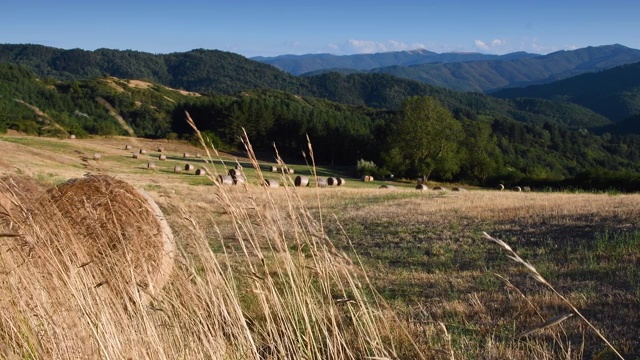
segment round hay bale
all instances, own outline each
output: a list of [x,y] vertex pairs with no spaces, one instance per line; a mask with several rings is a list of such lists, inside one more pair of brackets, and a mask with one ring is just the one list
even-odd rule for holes
[[370,182],[374,181],[374,177],[370,175],[366,175],[362,177],[362,181],[366,182]]
[[93,160],[98,161],[101,159],[101,154],[97,153],[94,153],[93,158]]
[[462,187],[455,187],[451,189],[453,190],[452,191],[461,192],[465,192],[468,190]]
[[128,145],[125,145],[124,149],[127,150],[131,150],[132,148],[132,146],[127,144]]
[[155,170],[156,168],[156,164],[152,162],[148,162],[147,167],[147,169],[151,170]]
[[323,178],[319,177],[317,179],[316,186],[320,188],[325,188],[329,185],[328,184],[327,178]]
[[246,182],[246,178],[242,175],[237,175],[233,177],[233,181],[234,185],[243,184],[247,183]]
[[203,176],[207,175],[207,173],[205,169],[199,168],[197,170],[196,168],[195,175],[201,176]]
[[160,161],[165,161],[167,159],[166,155],[162,154],[160,154],[158,158]]
[[139,154],[137,153],[132,153],[132,158],[137,159],[139,158]]
[[530,192],[531,190],[532,189],[528,186],[524,186],[522,189],[522,191],[526,192]]
[[265,179],[264,184],[266,187],[275,188],[279,187],[279,181],[275,179]]
[[387,189],[394,190],[396,189],[395,186],[391,185],[388,185],[384,184],[386,185],[382,185],[378,188],[381,189]]
[[184,166],[184,170],[187,171],[191,171],[195,169],[195,166],[191,164],[187,164]]
[[[49,190],[38,199],[39,210],[35,211],[34,217],[50,217],[52,211],[61,216],[74,232],[76,238],[73,250],[60,246],[61,251],[69,251],[68,258],[77,260],[79,265],[90,261],[83,269],[92,274],[96,284],[102,281],[108,280],[107,285],[118,291],[126,291],[134,299],[154,294],[163,287],[168,280],[173,268],[175,248],[172,232],[158,206],[148,194],[123,181],[104,175],[90,175],[83,178],[71,180]],[[57,237],[55,241],[64,241]]]
[[192,156],[188,153],[186,152],[185,152],[183,154],[183,158],[188,158]]
[[299,175],[294,179],[294,185],[297,187],[305,187],[309,186],[309,179],[307,176],[303,176]]
[[44,192],[44,189],[36,182],[33,179],[12,175],[0,177],[0,230],[4,226],[6,232],[11,233],[15,222],[27,215],[28,211],[25,208],[27,205]]
[[164,148],[163,147],[159,147],[155,150],[158,152],[164,152]]
[[444,187],[440,186],[437,186],[432,189],[435,191],[448,191],[448,189]]
[[243,168],[242,165],[238,164],[236,164],[234,168],[237,170],[242,171]]
[[278,167],[276,166],[271,166],[271,172],[278,172]]
[[231,177],[239,176],[243,175],[242,170],[238,169],[231,169],[228,171],[228,175],[233,176]]
[[505,188],[503,184],[498,184],[498,189],[499,191],[503,191]]
[[522,190],[520,186],[514,186],[512,190],[516,192],[521,192]]
[[71,139],[76,139],[76,135],[74,134],[70,134],[69,137]]
[[229,186],[233,185],[234,182],[232,177],[228,175],[219,175],[217,179],[217,181],[218,185],[223,186]]
[[201,158],[201,154],[197,152],[195,155],[196,158]]
[[344,180],[346,179],[341,178],[337,178],[337,186],[341,186],[344,185],[346,181]]
[[294,174],[295,172],[296,171],[292,168],[286,168],[285,171],[285,173],[290,174]]
[[144,149],[140,149],[139,152],[139,154],[143,155],[146,154],[147,151]]
[[337,178],[332,177],[328,177],[327,180],[327,185],[330,186],[337,186],[338,181]]
[[182,167],[180,165],[176,165],[174,168],[174,173],[181,173],[182,171]]
[[428,186],[425,184],[417,184],[418,185],[414,188],[417,190],[422,191],[428,190]]

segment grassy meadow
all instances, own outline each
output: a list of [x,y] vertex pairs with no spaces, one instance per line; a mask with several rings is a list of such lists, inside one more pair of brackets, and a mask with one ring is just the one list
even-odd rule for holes
[[[101,297],[103,287],[87,289],[76,277],[76,264],[50,262],[47,257],[23,265],[4,255],[0,259],[0,289],[9,300],[0,304],[0,359],[98,358],[123,359],[583,359],[640,359],[640,194],[517,192],[470,188],[466,191],[430,190],[435,186],[453,187],[446,184],[429,184],[429,190],[417,191],[411,183],[394,182],[395,189],[379,189],[383,181],[365,183],[350,176],[349,170],[286,164],[296,172],[290,176],[269,171],[278,164],[275,156],[262,156],[259,160],[242,154],[215,154],[178,141],[120,138],[56,139],[29,137],[14,133],[0,136],[0,175],[27,176],[44,189],[90,173],[111,175],[146,191],[162,209],[173,231],[177,252],[170,282],[150,301],[124,305],[116,290]],[[314,171],[321,176],[338,176],[347,180],[344,186],[295,188],[292,180],[298,173],[313,178]],[[240,164],[244,168],[247,184],[227,187],[215,186],[213,179]],[[59,331],[54,299],[65,299],[78,321]],[[19,229],[32,236],[64,236],[29,218]],[[508,257],[514,254],[486,238],[483,233],[504,241],[536,271]],[[206,169],[212,176],[196,176],[193,171],[173,172],[174,167],[189,164]],[[264,178],[278,179],[284,186],[272,189],[260,186]],[[574,313],[561,323],[542,326],[548,319]],[[0,250],[7,251],[15,237],[2,236]],[[50,288],[43,274],[52,274],[58,287]],[[92,346],[76,346],[81,334]],[[160,147],[168,160],[159,161]],[[95,153],[101,153],[100,161],[92,160]],[[202,156],[184,158],[185,152]],[[142,148],[146,154],[133,157]],[[42,250],[36,240],[35,252]],[[157,166],[148,170],[149,161]]]

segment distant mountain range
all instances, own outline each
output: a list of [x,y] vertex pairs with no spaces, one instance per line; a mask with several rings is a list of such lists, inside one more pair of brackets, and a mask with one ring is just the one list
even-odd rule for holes
[[440,54],[423,49],[416,50],[377,53],[371,54],[340,55],[324,54],[290,55],[284,55],[273,57],[254,57],[250,59],[275,66],[277,68],[294,75],[299,75],[335,69],[347,69],[363,71],[392,66],[409,66],[430,63],[453,63],[475,61],[496,61],[535,57],[540,55],[523,52],[517,52],[505,55],[494,55],[478,53],[462,53],[456,52]]
[[616,44],[596,47],[590,47],[569,51],[560,51],[545,55],[539,55],[520,52],[501,56],[478,54],[459,54],[455,53],[437,54],[425,50],[344,56],[336,56],[324,54],[295,56],[291,55],[272,58],[254,58],[255,60],[271,64],[285,71],[295,74],[308,70],[310,75],[315,75],[321,72],[333,71],[345,73],[360,71],[389,74],[394,76],[418,81],[459,91],[478,91],[489,92],[505,88],[547,83],[590,72],[599,71],[631,63],[640,62],[640,51]]

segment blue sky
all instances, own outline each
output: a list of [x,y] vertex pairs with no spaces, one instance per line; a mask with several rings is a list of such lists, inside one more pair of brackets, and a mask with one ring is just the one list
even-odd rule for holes
[[129,49],[155,53],[183,52],[196,48],[215,49],[234,52],[249,57],[288,54],[331,53],[339,55],[416,49],[421,48],[437,52],[461,51],[499,54],[522,51],[545,54],[554,51],[617,43],[640,50],[640,0],[581,1],[573,0],[501,1],[481,0],[401,1],[300,0],[296,1],[260,0],[187,0],[177,1],[155,0],[77,0],[3,0],[0,6],[0,43],[32,43],[67,49],[78,48],[93,50],[100,48]]

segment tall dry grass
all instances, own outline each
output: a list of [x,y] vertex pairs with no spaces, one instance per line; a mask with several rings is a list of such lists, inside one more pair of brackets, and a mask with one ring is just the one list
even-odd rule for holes
[[[179,205],[164,210],[179,212],[173,224],[176,246],[174,269],[166,285],[152,293],[139,286],[132,288],[125,272],[115,272],[100,279],[86,270],[93,260],[82,261],[77,249],[85,249],[88,239],[78,235],[77,224],[53,210],[41,217],[28,200],[9,192],[14,209],[0,224],[0,359],[370,359],[425,358],[393,313],[376,294],[359,263],[335,248],[323,230],[322,219],[312,215],[298,194],[289,175],[281,174],[282,189],[263,188],[256,196],[256,189],[215,187],[216,204],[231,220],[234,237],[228,238],[218,229],[206,229]],[[119,267],[131,267],[131,280],[135,280],[134,265],[127,262],[136,255],[124,253]],[[258,174],[262,177],[257,161],[247,140],[247,150]],[[217,169],[210,168],[212,182],[218,175]],[[105,246],[96,253],[109,252]],[[108,243],[94,238],[96,244]]]

